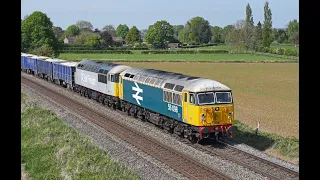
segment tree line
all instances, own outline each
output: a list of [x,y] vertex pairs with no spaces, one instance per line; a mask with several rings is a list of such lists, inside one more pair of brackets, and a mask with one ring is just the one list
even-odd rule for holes
[[190,19],[183,25],[172,25],[167,21],[164,20],[158,21],[148,27],[148,29],[139,31],[136,26],[129,27],[125,24],[119,24],[116,29],[113,25],[105,25],[102,29],[94,28],[90,22],[81,20],[71,25],[65,30],[60,27],[54,26],[49,18],[46,14],[39,11],[35,11],[30,15],[21,20],[21,52],[33,52],[42,54],[57,55],[62,48],[64,38],[72,36],[74,45],[90,46],[96,48],[103,48],[115,46],[122,46],[125,41],[129,46],[148,47],[145,43],[149,44],[154,48],[167,48],[169,43],[179,43],[187,45],[198,45],[212,43],[222,43],[231,45],[238,50],[251,50],[256,51],[262,48],[269,48],[272,42],[291,44],[298,43],[299,37],[299,22],[295,19],[289,22],[285,29],[277,29],[272,27],[272,13],[267,0],[264,6],[264,20],[261,24],[260,20],[255,26],[253,19],[252,11],[249,2],[246,7],[246,19],[236,21],[234,24],[223,27],[215,26],[211,26],[208,20],[198,16]]

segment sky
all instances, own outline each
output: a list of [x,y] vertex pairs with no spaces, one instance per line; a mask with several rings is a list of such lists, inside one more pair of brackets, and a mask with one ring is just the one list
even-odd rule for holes
[[[264,14],[264,8],[265,0],[176,0],[160,0],[156,1],[148,0],[51,0],[21,0],[21,19],[35,11],[40,11],[46,14],[51,20],[54,26],[58,26],[65,30],[69,26],[80,20],[90,21],[94,28],[102,29],[104,25],[112,24],[115,28],[120,24],[125,24],[130,28],[135,25],[138,29],[146,29],[157,21],[164,20],[168,21],[172,25],[183,25],[189,20],[194,17],[199,16],[209,21],[210,25],[223,27],[227,25],[233,24],[238,20],[245,19],[246,13],[246,6],[249,2],[253,13],[253,18],[255,25],[259,21],[263,24]],[[268,0],[272,14],[273,28],[285,28],[289,21],[295,19],[299,20],[299,0]]]

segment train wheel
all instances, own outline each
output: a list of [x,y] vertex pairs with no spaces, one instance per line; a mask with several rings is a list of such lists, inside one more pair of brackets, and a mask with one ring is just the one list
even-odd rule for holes
[[193,135],[189,135],[188,138],[191,143],[194,144],[198,142],[198,139]]
[[103,103],[104,102],[104,98],[101,96],[99,96],[98,102],[101,103]]
[[84,96],[84,89],[83,87],[80,91],[80,95],[83,96]]

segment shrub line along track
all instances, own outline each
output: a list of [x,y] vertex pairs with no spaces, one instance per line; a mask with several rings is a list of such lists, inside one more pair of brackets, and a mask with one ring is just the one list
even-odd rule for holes
[[96,110],[78,102],[73,99],[53,90],[50,89],[34,81],[28,79],[24,77],[21,77],[21,83],[22,83],[36,90],[42,94],[67,107],[71,110],[82,116],[86,118],[95,124],[101,127],[107,131],[117,136],[128,143],[134,146],[145,153],[153,157],[159,161],[167,165],[178,172],[191,179],[233,179],[226,175],[219,172],[218,171],[199,162],[190,157],[184,155],[170,147],[156,140],[151,137],[146,136],[133,129],[118,122],[116,119],[108,117],[96,111]]

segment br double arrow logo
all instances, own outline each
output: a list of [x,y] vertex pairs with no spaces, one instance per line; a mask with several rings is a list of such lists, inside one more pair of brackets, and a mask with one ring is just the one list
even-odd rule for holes
[[141,105],[139,100],[143,101],[143,97],[139,96],[139,93],[143,93],[143,89],[140,88],[136,82],[134,82],[135,86],[136,87],[132,87],[132,90],[137,92],[134,94],[132,94],[132,97],[136,100],[139,105]]

